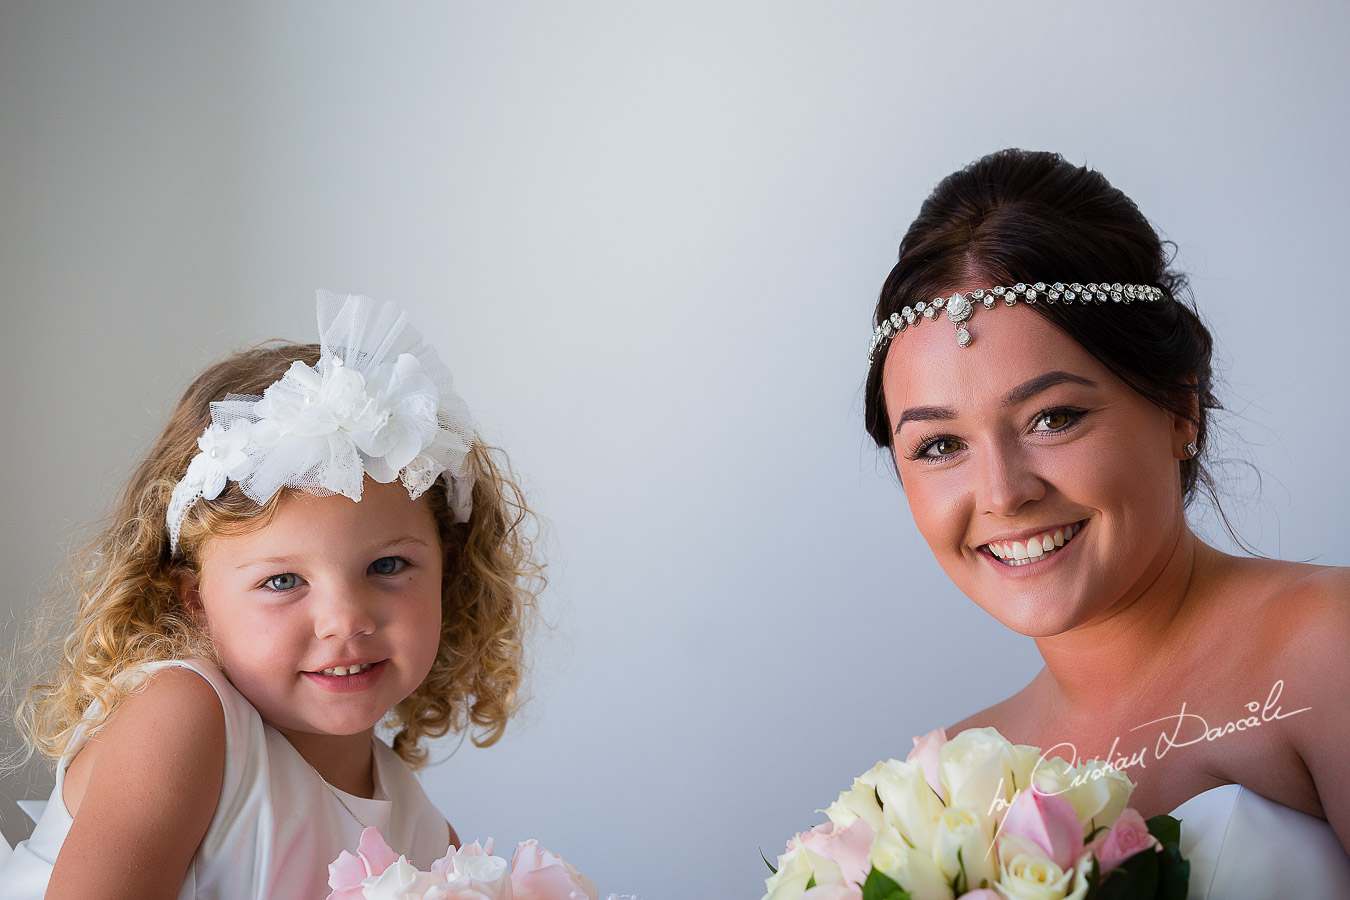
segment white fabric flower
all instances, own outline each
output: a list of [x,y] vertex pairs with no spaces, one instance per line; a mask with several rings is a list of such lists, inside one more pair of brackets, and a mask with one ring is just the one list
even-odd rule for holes
[[212,423],[199,438],[199,453],[173,492],[166,519],[172,549],[176,552],[178,532],[190,508],[202,497],[216,499],[229,479],[237,482],[245,494],[261,506],[286,487],[321,496],[341,494],[359,502],[366,475],[383,484],[400,478],[414,500],[444,474],[453,522],[467,522],[471,510],[473,473],[467,459],[475,436],[466,404],[454,391],[451,374],[407,322],[407,316],[391,304],[378,304],[365,297],[343,296],[321,291],[318,300],[321,351],[316,367],[298,360],[259,396],[232,395],[211,405]]
[[231,426],[213,424],[198,438],[199,453],[190,463],[184,481],[201,486],[201,496],[207,499],[216,499],[223,490],[229,477],[238,477],[248,458],[246,450],[250,435],[250,429],[246,423],[236,423]]
[[357,446],[367,458],[366,473],[380,483],[391,483],[434,439],[437,431],[438,394],[434,384],[424,373],[421,363],[409,354],[401,354],[394,363],[380,366],[367,387],[370,404],[368,416],[349,429]]

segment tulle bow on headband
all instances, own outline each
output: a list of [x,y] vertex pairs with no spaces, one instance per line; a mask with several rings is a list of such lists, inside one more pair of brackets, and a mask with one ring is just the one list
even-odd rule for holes
[[466,459],[473,441],[473,424],[466,403],[454,392],[451,373],[409,323],[407,315],[392,304],[321,290],[316,293],[321,351],[316,367],[297,361],[259,397],[233,394],[211,405],[212,422],[198,440],[199,451],[173,492],[166,520],[173,553],[177,551],[179,531],[188,512],[199,499],[216,499],[231,479],[260,506],[285,487],[320,496],[341,494],[359,501],[365,475],[382,484],[399,478],[415,500],[444,473],[454,522],[469,520],[473,476]]

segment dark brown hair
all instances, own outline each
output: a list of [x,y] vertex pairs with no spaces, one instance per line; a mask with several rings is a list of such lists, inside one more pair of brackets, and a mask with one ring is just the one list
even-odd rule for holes
[[[883,284],[873,320],[876,325],[908,306],[950,293],[956,285],[976,281],[987,287],[1038,282],[1143,284],[1160,287],[1168,297],[1163,303],[1030,304],[1030,308],[1065,332],[1120,379],[1152,403],[1197,424],[1196,443],[1204,449],[1208,432],[1208,412],[1221,408],[1212,391],[1212,339],[1190,302],[1185,275],[1170,269],[1169,248],[1132,201],[1097,172],[1070,164],[1058,154],[1009,149],[990,154],[945,178],[927,198],[900,244],[898,261]],[[885,349],[874,358],[866,382],[865,428],[879,446],[891,448],[892,433],[884,401],[882,377]],[[1183,493],[1189,503],[1198,483],[1212,494],[1212,482],[1198,457],[1180,463]]]

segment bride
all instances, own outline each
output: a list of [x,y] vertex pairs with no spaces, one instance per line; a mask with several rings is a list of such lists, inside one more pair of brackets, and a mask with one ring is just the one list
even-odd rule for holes
[[1210,487],[1203,461],[1209,413],[1219,406],[1211,390],[1211,337],[1185,299],[1185,277],[1171,270],[1161,241],[1134,203],[1098,174],[1052,154],[1007,150],[987,156],[940,182],[908,231],[879,298],[866,391],[866,424],[872,439],[892,453],[914,520],[936,558],[955,585],[999,622],[1035,640],[1045,667],[1015,695],[956,724],[955,729],[993,725],[1008,738],[1075,761],[1104,758],[1138,784],[1130,803],[1146,817],[1171,811],[1182,821],[1183,851],[1192,860],[1191,897],[1350,896],[1350,576],[1349,569],[1229,555],[1205,544],[1189,528],[1183,511],[1197,489]]

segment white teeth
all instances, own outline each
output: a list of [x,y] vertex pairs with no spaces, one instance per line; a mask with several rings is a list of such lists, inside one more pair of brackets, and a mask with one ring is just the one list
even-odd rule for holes
[[1029,539],[1024,543],[1020,541],[1004,542],[993,542],[985,545],[991,554],[1010,566],[1020,566],[1043,558],[1056,552],[1071,540],[1081,529],[1081,525],[1076,523]]
[[329,668],[322,670],[322,674],[329,676],[335,676],[342,677],[363,672],[371,668],[373,664],[364,663],[348,667],[338,666]]

